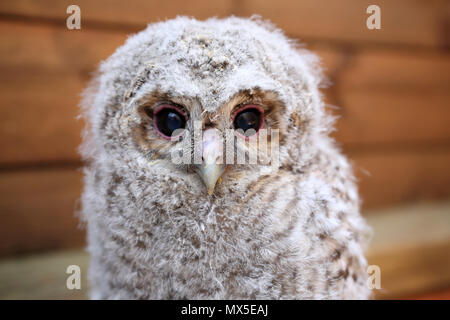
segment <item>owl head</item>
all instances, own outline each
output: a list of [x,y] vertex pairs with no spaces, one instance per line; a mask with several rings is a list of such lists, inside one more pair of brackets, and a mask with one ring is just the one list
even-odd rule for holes
[[[300,170],[314,157],[321,142],[325,139],[330,128],[330,117],[326,114],[319,90],[321,79],[317,58],[309,52],[299,48],[272,25],[257,18],[244,19],[234,17],[201,21],[185,17],[149,25],[145,30],[131,37],[108,59],[102,63],[92,84],[86,91],[84,102],[84,115],[88,124],[82,149],[83,157],[96,165],[140,179],[184,189],[188,192],[216,197],[243,189],[261,176],[283,168]],[[256,154],[256,163],[250,161],[251,154]],[[238,155],[244,155],[244,162],[237,160]]]

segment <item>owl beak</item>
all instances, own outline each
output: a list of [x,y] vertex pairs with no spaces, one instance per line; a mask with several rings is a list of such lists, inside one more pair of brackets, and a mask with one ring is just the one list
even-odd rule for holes
[[202,164],[198,165],[194,165],[197,173],[203,181],[206,187],[208,194],[212,195],[214,191],[216,183],[222,175],[225,169],[225,164],[222,163],[223,143],[216,129],[209,129],[203,132],[202,147]]
[[211,195],[213,194],[215,187],[216,184],[219,179],[223,173],[225,169],[225,165],[213,164],[201,164],[197,169],[197,174],[200,176],[204,183],[207,189],[208,194]]

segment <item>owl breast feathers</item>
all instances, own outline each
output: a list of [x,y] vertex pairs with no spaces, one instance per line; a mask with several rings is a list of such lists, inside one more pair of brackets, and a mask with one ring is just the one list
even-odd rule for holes
[[[370,294],[366,282],[366,261],[363,254],[369,229],[359,214],[359,200],[351,167],[329,136],[333,120],[326,110],[319,91],[321,75],[317,58],[305,49],[300,49],[279,30],[258,18],[244,19],[235,17],[200,21],[184,17],[149,25],[145,30],[131,37],[108,59],[101,64],[97,75],[85,92],[82,111],[87,124],[81,151],[86,162],[84,191],[82,197],[82,217],[87,222],[92,298],[109,299],[331,299],[368,298]],[[272,157],[267,162],[263,140]],[[252,154],[259,156],[257,163],[248,161]],[[239,155],[244,155],[245,162],[235,161]]]

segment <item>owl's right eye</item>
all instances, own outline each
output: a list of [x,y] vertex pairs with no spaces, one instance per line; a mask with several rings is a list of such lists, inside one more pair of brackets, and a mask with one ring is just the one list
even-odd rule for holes
[[[155,129],[157,133],[165,139],[170,140],[173,134],[176,130],[185,128],[188,119],[186,114],[184,113],[182,109],[174,105],[160,105],[154,110],[153,115],[153,124]],[[177,137],[179,135],[177,131]]]

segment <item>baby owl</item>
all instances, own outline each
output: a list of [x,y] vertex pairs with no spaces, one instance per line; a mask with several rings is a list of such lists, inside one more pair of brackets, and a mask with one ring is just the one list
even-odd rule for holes
[[[359,200],[351,167],[329,136],[334,120],[327,112],[319,88],[322,78],[317,58],[305,49],[300,49],[279,30],[258,18],[245,19],[234,17],[201,21],[185,17],[178,18],[149,25],[145,30],[131,37],[108,59],[101,64],[97,75],[85,92],[82,110],[87,124],[81,151],[86,162],[82,200],[82,218],[87,222],[88,247],[91,257],[90,270],[91,296],[95,299],[363,299],[368,297],[365,252],[367,228],[359,213]],[[253,154],[257,155],[257,162],[249,161]]]

